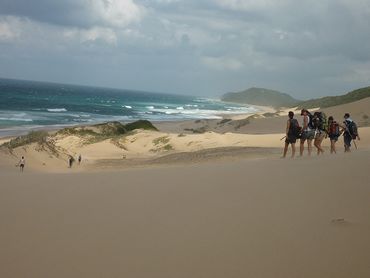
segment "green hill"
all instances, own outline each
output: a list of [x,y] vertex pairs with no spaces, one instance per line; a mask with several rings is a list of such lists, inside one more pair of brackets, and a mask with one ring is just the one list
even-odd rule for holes
[[238,103],[243,104],[247,104],[265,106],[270,106],[278,108],[281,107],[291,107],[297,105],[300,101],[295,99],[288,94],[277,91],[261,88],[251,88],[241,92],[231,92],[223,95],[221,98],[222,101]]
[[326,97],[304,101],[299,103],[299,108],[317,108],[315,107],[325,108],[339,105],[349,103],[360,100],[364,98],[370,97],[370,85],[369,87],[361,88],[350,92],[344,95]]

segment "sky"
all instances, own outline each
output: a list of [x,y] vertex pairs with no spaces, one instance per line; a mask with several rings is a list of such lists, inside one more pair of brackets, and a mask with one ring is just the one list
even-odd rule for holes
[[251,87],[261,87],[285,92],[299,99],[307,99],[321,96],[342,94],[352,90],[370,85],[370,0],[154,0],[0,0],[0,77],[87,85],[170,93],[216,97],[227,92],[244,90]]

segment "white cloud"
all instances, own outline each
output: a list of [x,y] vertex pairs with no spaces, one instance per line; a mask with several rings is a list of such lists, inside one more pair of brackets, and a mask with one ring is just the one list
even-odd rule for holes
[[93,13],[96,17],[101,19],[101,20],[109,25],[119,28],[123,28],[132,23],[139,22],[144,15],[145,11],[144,7],[140,6],[136,4],[131,0],[88,0]]
[[15,40],[20,37],[21,32],[20,28],[20,24],[21,24],[20,20],[14,17],[10,16],[5,16],[7,17],[1,17],[0,20],[0,41],[7,42],[11,42]]

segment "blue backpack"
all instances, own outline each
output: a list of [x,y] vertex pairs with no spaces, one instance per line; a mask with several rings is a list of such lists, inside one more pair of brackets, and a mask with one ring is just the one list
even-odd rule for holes
[[345,121],[348,133],[350,134],[353,139],[356,139],[358,136],[358,129],[356,123],[353,121],[349,121],[347,120]]

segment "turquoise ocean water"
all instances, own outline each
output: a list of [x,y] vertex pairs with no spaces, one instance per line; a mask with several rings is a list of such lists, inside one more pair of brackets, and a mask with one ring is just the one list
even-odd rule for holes
[[251,106],[243,106],[195,96],[186,96],[127,90],[70,85],[5,79],[0,79],[0,136],[23,134],[32,129],[37,129],[89,124],[111,121],[118,121],[127,122],[142,119],[153,121],[172,121],[190,119],[214,119],[221,118],[219,114],[237,114],[254,112],[258,110]]

